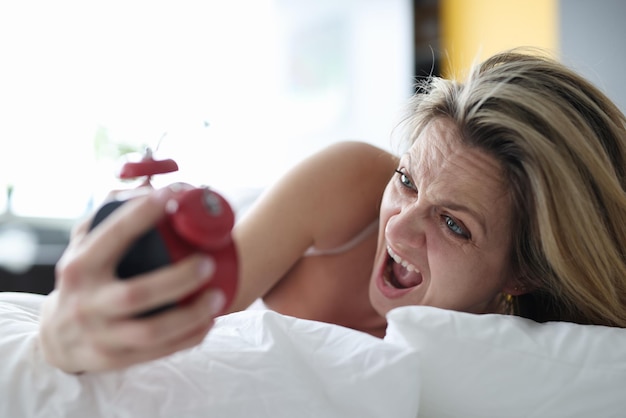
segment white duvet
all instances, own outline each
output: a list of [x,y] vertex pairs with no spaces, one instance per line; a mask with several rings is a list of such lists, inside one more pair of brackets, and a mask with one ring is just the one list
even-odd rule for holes
[[139,365],[123,371],[75,376],[53,369],[44,362],[37,343],[38,313],[41,296],[20,294],[0,294],[0,356],[3,368],[0,374],[0,417],[74,417],[78,418],[121,417],[416,417],[419,388],[418,359],[410,349],[388,343],[368,335],[343,328],[279,315],[270,311],[248,311],[219,318],[213,330],[200,346],[157,361]]
[[346,328],[283,316],[269,311],[248,311],[221,317],[201,345],[157,361],[139,365],[123,371],[98,374],[69,375],[48,366],[43,360],[37,344],[38,314],[42,296],[0,292],[0,418],[53,417],[290,417],[395,417],[623,417],[626,409],[626,329],[558,323],[538,324],[528,320],[497,315],[474,315],[426,307],[403,307],[390,312],[387,336],[382,340]]

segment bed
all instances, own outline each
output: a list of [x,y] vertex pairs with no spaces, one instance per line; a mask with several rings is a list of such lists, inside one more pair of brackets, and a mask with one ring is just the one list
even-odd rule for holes
[[120,371],[74,376],[53,369],[44,362],[38,349],[37,334],[41,295],[5,292],[0,294],[0,418],[50,417],[330,417],[437,417],[623,417],[626,405],[626,330],[606,327],[556,323],[538,324],[525,319],[496,315],[475,315],[425,307],[403,307],[390,311],[387,337],[380,339],[342,327],[280,315],[269,310],[251,310],[221,317],[201,345],[158,360],[142,364]]

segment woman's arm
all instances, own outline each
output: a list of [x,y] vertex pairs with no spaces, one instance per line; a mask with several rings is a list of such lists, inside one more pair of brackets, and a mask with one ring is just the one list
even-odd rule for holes
[[240,277],[239,290],[231,309],[233,311],[245,309],[257,298],[266,294],[303,255],[307,248],[313,245],[318,249],[332,248],[343,244],[377,218],[382,193],[397,164],[396,158],[382,149],[360,142],[343,142],[330,146],[306,159],[289,171],[280,181],[264,194],[244,218],[236,224],[233,232],[240,259]]
[[[167,203],[173,196],[172,190],[166,188],[129,200],[88,233],[89,220],[76,228],[69,246],[57,266],[55,290],[44,301],[40,329],[40,344],[44,355],[51,364],[67,372],[101,371],[119,368],[161,357],[198,344],[213,325],[213,319],[224,307],[225,299],[221,291],[204,287],[215,269],[210,258],[194,255],[172,265],[122,281],[115,276],[116,267],[126,248],[162,217]],[[264,295],[302,255],[311,244],[323,249],[342,243],[376,217],[382,191],[395,166],[395,160],[386,152],[366,144],[352,142],[334,145],[297,165],[263,197],[233,231],[239,254],[240,266],[240,287],[231,310],[245,309],[255,299]],[[198,296],[189,303],[148,318],[136,318],[138,314],[198,292]]]

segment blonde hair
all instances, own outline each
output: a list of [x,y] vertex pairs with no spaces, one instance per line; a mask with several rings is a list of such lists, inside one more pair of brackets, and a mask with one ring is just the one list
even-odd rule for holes
[[626,118],[606,96],[579,75],[548,56],[517,50],[512,50],[494,56],[474,68],[465,83],[433,78],[412,100],[407,121],[413,139],[434,118],[444,117],[454,121],[465,144],[488,152],[500,161],[509,182],[514,209],[512,235],[511,265],[521,284],[531,291],[513,298],[512,313],[540,321],[559,320],[581,323],[626,327]]

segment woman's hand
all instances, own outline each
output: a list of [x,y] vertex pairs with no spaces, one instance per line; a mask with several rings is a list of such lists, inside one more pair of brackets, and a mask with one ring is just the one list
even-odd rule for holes
[[206,256],[193,255],[173,265],[149,272],[127,280],[119,280],[115,274],[117,263],[131,243],[156,223],[165,214],[165,206],[174,193],[166,188],[136,197],[123,205],[88,233],[89,221],[84,222],[74,229],[69,246],[56,267],[56,288],[44,301],[40,329],[40,341],[43,354],[49,363],[67,372],[73,373],[116,369],[159,358],[200,343],[213,324],[213,318],[224,307],[225,297],[220,290],[210,288],[201,291],[188,303],[153,316],[138,318],[138,314],[178,300],[199,290],[209,281],[214,270],[213,260]]

